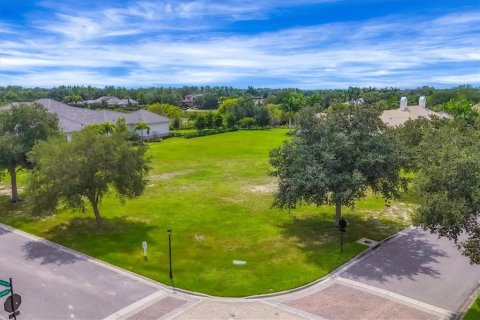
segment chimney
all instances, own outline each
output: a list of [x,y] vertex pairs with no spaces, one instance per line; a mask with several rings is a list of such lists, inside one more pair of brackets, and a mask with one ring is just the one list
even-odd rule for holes
[[426,100],[425,96],[420,96],[419,101],[419,106],[423,108],[426,108]]
[[400,109],[403,111],[405,111],[407,107],[407,97],[401,97],[400,102]]

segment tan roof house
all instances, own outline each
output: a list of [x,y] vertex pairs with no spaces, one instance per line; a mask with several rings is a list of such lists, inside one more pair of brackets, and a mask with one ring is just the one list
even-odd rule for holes
[[[65,135],[69,138],[73,132],[79,131],[88,125],[100,124],[107,122],[114,124],[120,118],[124,118],[127,126],[130,131],[134,131],[137,123],[142,122],[148,125],[150,129],[138,133],[142,135],[147,139],[152,138],[169,136],[169,119],[146,110],[142,109],[130,113],[126,113],[107,110],[93,110],[86,108],[73,107],[61,102],[50,99],[38,99],[35,102],[45,107],[47,111],[56,115],[59,120],[59,125]],[[2,108],[7,108],[14,105],[18,105],[18,103],[12,103]]]
[[84,104],[97,105],[106,104],[106,105],[127,106],[137,106],[138,102],[133,99],[120,99],[116,97],[112,96],[103,96],[99,98],[94,100],[87,100],[83,102]]
[[426,108],[426,98],[421,95],[418,105],[412,105],[408,106],[407,99],[406,97],[402,97],[400,101],[400,106],[398,109],[388,110],[383,111],[380,117],[383,122],[387,125],[393,127],[402,125],[409,120],[415,120],[422,117],[428,119],[433,116],[441,118],[451,118],[448,114],[444,113],[436,112]]

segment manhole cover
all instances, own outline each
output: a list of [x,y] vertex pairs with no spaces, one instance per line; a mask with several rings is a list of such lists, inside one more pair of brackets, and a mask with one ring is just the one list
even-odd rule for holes
[[357,242],[357,243],[365,245],[369,247],[376,246],[374,245],[378,244],[378,241],[377,241],[370,239],[366,238],[362,238],[355,242]]

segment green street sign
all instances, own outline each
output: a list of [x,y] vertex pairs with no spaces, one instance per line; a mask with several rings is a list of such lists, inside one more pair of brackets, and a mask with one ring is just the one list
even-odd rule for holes
[[9,282],[4,280],[0,280],[0,285],[4,286],[5,287],[10,287],[10,283]]
[[10,293],[10,289],[4,289],[6,290],[0,291],[0,298],[5,296],[9,294]]

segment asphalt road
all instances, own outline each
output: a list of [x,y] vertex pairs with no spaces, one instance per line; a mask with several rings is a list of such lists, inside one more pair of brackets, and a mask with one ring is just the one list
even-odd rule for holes
[[[14,284],[14,291],[22,296],[22,303],[19,309],[21,313],[18,319],[37,319],[41,320],[72,319],[101,319],[157,291],[158,287],[142,279],[114,269],[107,268],[84,257],[37,240],[26,235],[12,232],[0,226],[0,279],[7,280],[12,276]],[[5,298],[0,298],[0,318],[8,319],[8,314],[2,309]]]
[[456,312],[475,289],[479,286],[480,278],[480,266],[470,264],[468,258],[461,255],[453,243],[445,238],[439,238],[434,234],[417,229],[411,229],[404,234],[383,245],[354,264],[341,274],[342,277],[396,293],[451,311]]

